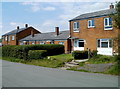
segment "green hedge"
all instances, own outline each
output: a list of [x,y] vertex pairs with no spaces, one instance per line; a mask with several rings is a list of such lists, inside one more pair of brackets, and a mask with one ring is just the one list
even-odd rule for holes
[[44,44],[42,45],[26,45],[12,46],[6,46],[2,47],[2,56],[7,57],[14,57],[27,60],[28,58],[28,51],[31,50],[47,50],[47,56],[56,55],[64,53],[64,46],[63,45],[55,44]]
[[28,54],[28,58],[31,59],[41,59],[47,56],[47,51],[45,50],[29,50]]
[[88,51],[74,51],[72,54],[75,60],[76,59],[87,59],[88,57]]

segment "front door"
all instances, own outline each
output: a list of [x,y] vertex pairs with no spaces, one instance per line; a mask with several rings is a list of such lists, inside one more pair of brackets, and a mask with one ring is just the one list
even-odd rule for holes
[[82,39],[76,39],[78,40],[74,40],[74,50],[76,50],[83,51],[84,49],[84,42],[86,42]]

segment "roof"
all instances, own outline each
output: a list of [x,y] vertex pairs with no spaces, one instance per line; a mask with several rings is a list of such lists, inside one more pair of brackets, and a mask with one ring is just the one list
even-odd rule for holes
[[90,13],[82,14],[68,21],[70,21],[81,20],[86,19],[98,17],[104,16],[108,16],[107,15],[116,13],[116,10],[114,9],[106,9],[108,10],[103,10]]
[[38,40],[36,41],[45,40],[65,40],[69,38],[69,31],[68,30],[66,31],[60,31],[60,34],[57,36],[55,32],[43,33],[34,34],[34,37],[31,36],[33,35],[30,35],[18,41],[34,41]]
[[[31,27],[27,27],[27,28],[20,28],[20,29],[16,29],[9,32],[1,36],[5,36],[5,35],[12,35],[12,34],[16,34],[28,28],[31,28]],[[33,28],[33,27],[32,27]]]

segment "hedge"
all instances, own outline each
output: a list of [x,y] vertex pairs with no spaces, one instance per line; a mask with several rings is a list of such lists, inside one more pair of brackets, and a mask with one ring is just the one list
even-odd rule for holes
[[31,50],[47,50],[47,56],[56,55],[64,53],[64,46],[63,45],[55,44],[44,44],[42,45],[26,45],[12,46],[3,46],[2,49],[2,56],[13,57],[14,57],[27,60],[28,58],[28,51]]
[[72,56],[73,54],[74,59],[87,59],[88,57],[88,51],[73,51]]
[[41,59],[47,56],[47,51],[45,50],[29,50],[28,54],[28,58],[31,59]]

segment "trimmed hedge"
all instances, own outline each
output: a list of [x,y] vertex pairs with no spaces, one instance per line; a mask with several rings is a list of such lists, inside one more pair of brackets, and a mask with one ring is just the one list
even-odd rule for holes
[[88,51],[74,51],[72,54],[75,60],[76,59],[87,59],[88,57]]
[[28,54],[28,58],[31,59],[41,59],[47,56],[47,51],[45,50],[29,50]]
[[14,57],[27,60],[28,58],[28,51],[31,50],[47,50],[47,56],[56,55],[65,53],[64,52],[64,46],[63,45],[55,44],[45,44],[41,45],[26,45],[12,46],[3,46],[2,49],[2,56],[7,57]]

